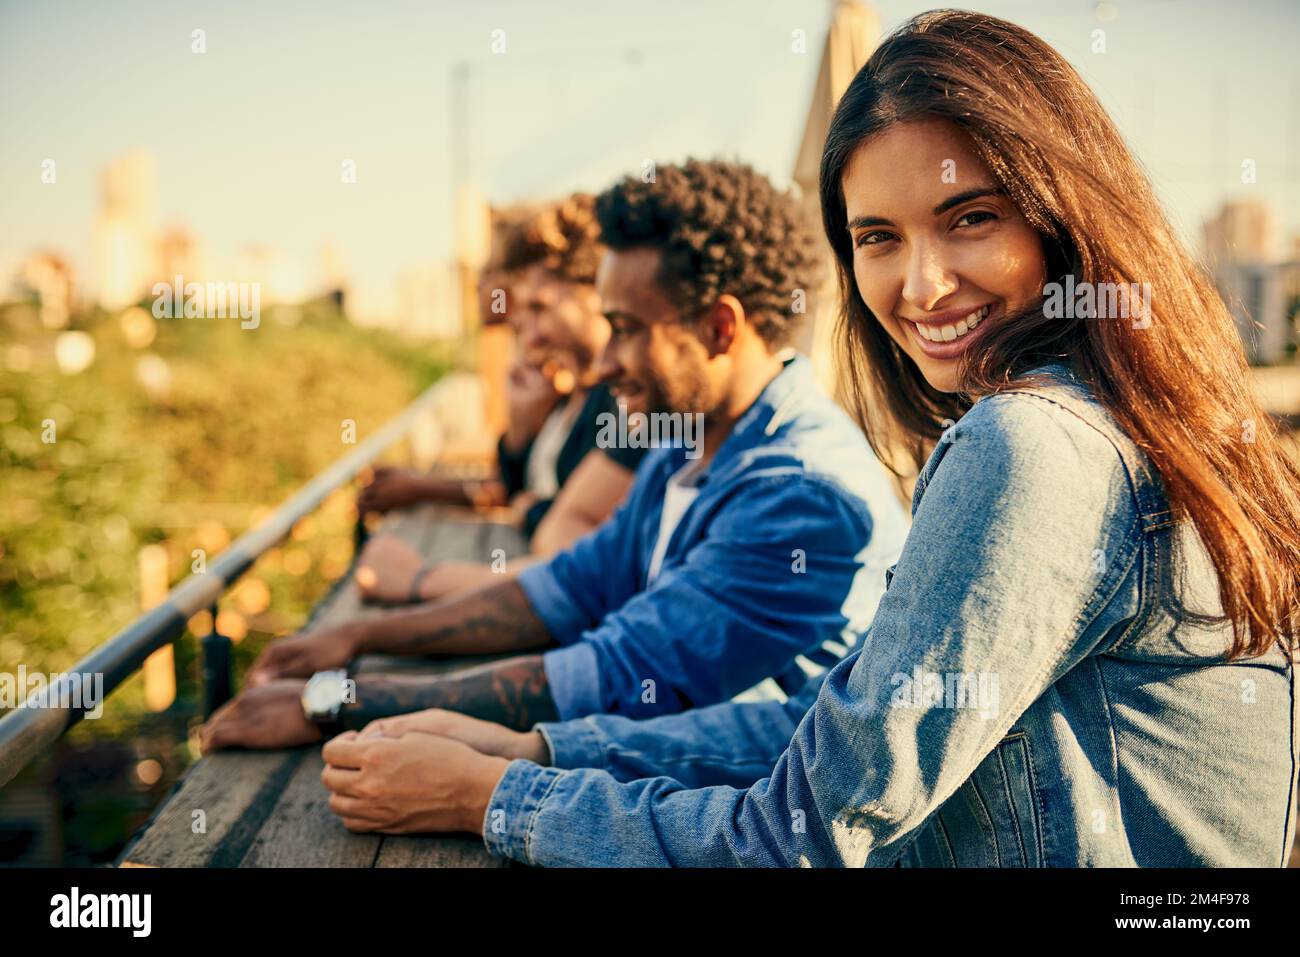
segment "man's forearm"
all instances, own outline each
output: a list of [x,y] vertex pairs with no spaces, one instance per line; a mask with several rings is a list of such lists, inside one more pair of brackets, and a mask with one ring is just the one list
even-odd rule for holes
[[357,653],[380,653],[400,655],[460,654],[487,654],[541,647],[550,641],[550,636],[522,589],[514,580],[508,580],[444,600],[430,603],[372,620],[363,625]]
[[535,555],[546,558],[567,548],[580,538],[590,533],[599,526],[600,521],[578,511],[568,509],[558,515],[554,505],[534,532],[530,545]]
[[438,476],[427,475],[421,477],[420,483],[421,495],[421,500],[426,501],[459,505],[468,505],[473,503],[466,487],[467,483],[461,479],[446,478]]
[[356,701],[343,707],[340,716],[346,729],[358,729],[376,719],[432,708],[451,710],[498,723],[516,730],[530,730],[536,722],[558,720],[559,715],[547,683],[541,654],[504,660],[452,675],[402,676],[364,673],[356,676]]

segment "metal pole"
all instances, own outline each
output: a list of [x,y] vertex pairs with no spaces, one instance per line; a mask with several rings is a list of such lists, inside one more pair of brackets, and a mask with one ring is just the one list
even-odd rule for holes
[[[313,479],[261,525],[245,533],[200,573],[191,575],[169,593],[163,603],[145,613],[113,637],[96,648],[69,670],[82,675],[102,675],[105,697],[139,669],[150,654],[182,634],[189,618],[202,609],[213,607],[223,591],[268,550],[287,536],[297,521],[317,508],[331,492],[351,479],[408,430],[433,399],[434,387],[429,388],[397,417]],[[19,707],[0,718],[0,788],[84,715],[86,708],[57,701],[51,706]]]
[[217,624],[218,607],[215,602],[211,607],[212,630],[201,639],[202,658],[203,716],[205,721],[222,705],[230,699],[232,694],[232,641],[220,633]]

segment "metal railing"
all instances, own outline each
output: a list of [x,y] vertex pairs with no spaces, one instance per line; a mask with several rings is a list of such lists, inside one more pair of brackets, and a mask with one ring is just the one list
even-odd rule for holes
[[[190,617],[202,610],[213,609],[224,591],[252,566],[261,555],[287,537],[297,522],[320,506],[327,496],[369,466],[384,450],[411,431],[421,414],[428,412],[436,386],[431,386],[400,414],[312,480],[263,522],[243,535],[207,565],[205,572],[192,574],[169,592],[165,600],[95,649],[43,692],[40,706],[18,706],[0,719],[0,788],[6,784],[96,705],[86,701],[79,685],[81,674],[103,675],[102,693],[104,698],[140,668],[148,656],[183,634]],[[213,632],[202,640],[206,712],[230,697],[230,641],[217,633],[215,612]],[[364,527],[358,518],[358,546]]]

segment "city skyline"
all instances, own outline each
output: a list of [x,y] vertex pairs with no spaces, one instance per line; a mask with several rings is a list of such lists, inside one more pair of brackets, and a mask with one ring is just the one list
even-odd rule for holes
[[[338,4],[327,4],[312,36],[296,36],[291,15],[235,2],[218,10],[184,3],[136,23],[126,2],[116,19],[92,4],[82,10],[89,25],[70,35],[43,9],[0,2],[0,118],[13,139],[0,156],[0,173],[11,187],[0,215],[0,280],[8,282],[33,254],[51,252],[69,261],[83,295],[98,285],[103,247],[130,245],[133,228],[101,210],[101,172],[141,147],[155,157],[157,228],[176,239],[179,228],[219,274],[241,271],[251,250],[275,260],[273,286],[310,288],[329,259],[350,277],[359,314],[392,310],[452,258],[452,166],[460,161],[494,204],[603,187],[649,158],[673,160],[688,154],[734,154],[788,184],[832,5],[775,1],[755,4],[716,3],[710,18],[593,6],[565,22],[550,22],[525,4],[496,3],[450,13],[391,3],[368,40],[350,35]],[[1174,221],[1199,252],[1204,225],[1231,203],[1258,201],[1273,208],[1287,249],[1300,226],[1296,206],[1296,66],[1286,58],[1285,37],[1300,15],[1282,2],[1253,4],[1246,36],[1254,48],[1227,73],[1215,19],[1232,16],[1212,3],[1174,2],[1078,3],[1048,9],[1021,2],[988,2],[978,7],[1024,24],[1055,44],[1092,84],[1148,168]],[[467,135],[460,151],[450,148],[452,68],[463,61]],[[930,3],[872,3],[886,32]],[[294,66],[302,70],[300,85],[273,82]],[[792,35],[804,30],[806,54],[793,53]],[[94,108],[77,93],[91,93],[115,108]],[[46,160],[54,162],[55,182],[42,182]],[[1104,31],[1105,53],[1093,53],[1097,29]],[[492,53],[494,30],[504,30],[501,53]],[[307,65],[340,65],[313,77]],[[1241,183],[1247,159],[1255,182]]]

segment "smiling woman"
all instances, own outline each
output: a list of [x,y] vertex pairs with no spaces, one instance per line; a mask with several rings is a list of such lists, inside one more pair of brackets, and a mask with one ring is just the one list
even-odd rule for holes
[[[1041,238],[994,179],[960,130],[950,122],[935,118],[901,123],[881,133],[870,149],[860,149],[850,158],[843,175],[857,289],[864,303],[894,342],[938,390],[949,393],[958,387],[961,357],[995,325],[1031,308],[1041,294],[1047,273]],[[894,176],[898,169],[924,170],[933,169],[933,178]]]
[[[1019,28],[984,16],[937,13],[919,17],[883,44],[840,101],[824,150],[820,183],[824,225],[840,266],[848,379],[874,447],[881,448],[885,434],[902,429],[919,466],[928,443],[983,395],[1027,382],[1025,372],[1048,361],[1068,360],[1128,437],[1153,460],[1173,510],[1193,522],[1217,572],[1233,656],[1264,653],[1288,627],[1300,590],[1300,480],[1271,428],[1257,440],[1242,441],[1243,424],[1270,421],[1255,396],[1233,319],[1207,278],[1178,240],[1141,169],[1103,108],[1070,65],[1051,47]],[[1142,317],[1045,312],[1043,298],[1053,287],[1142,288]]]

